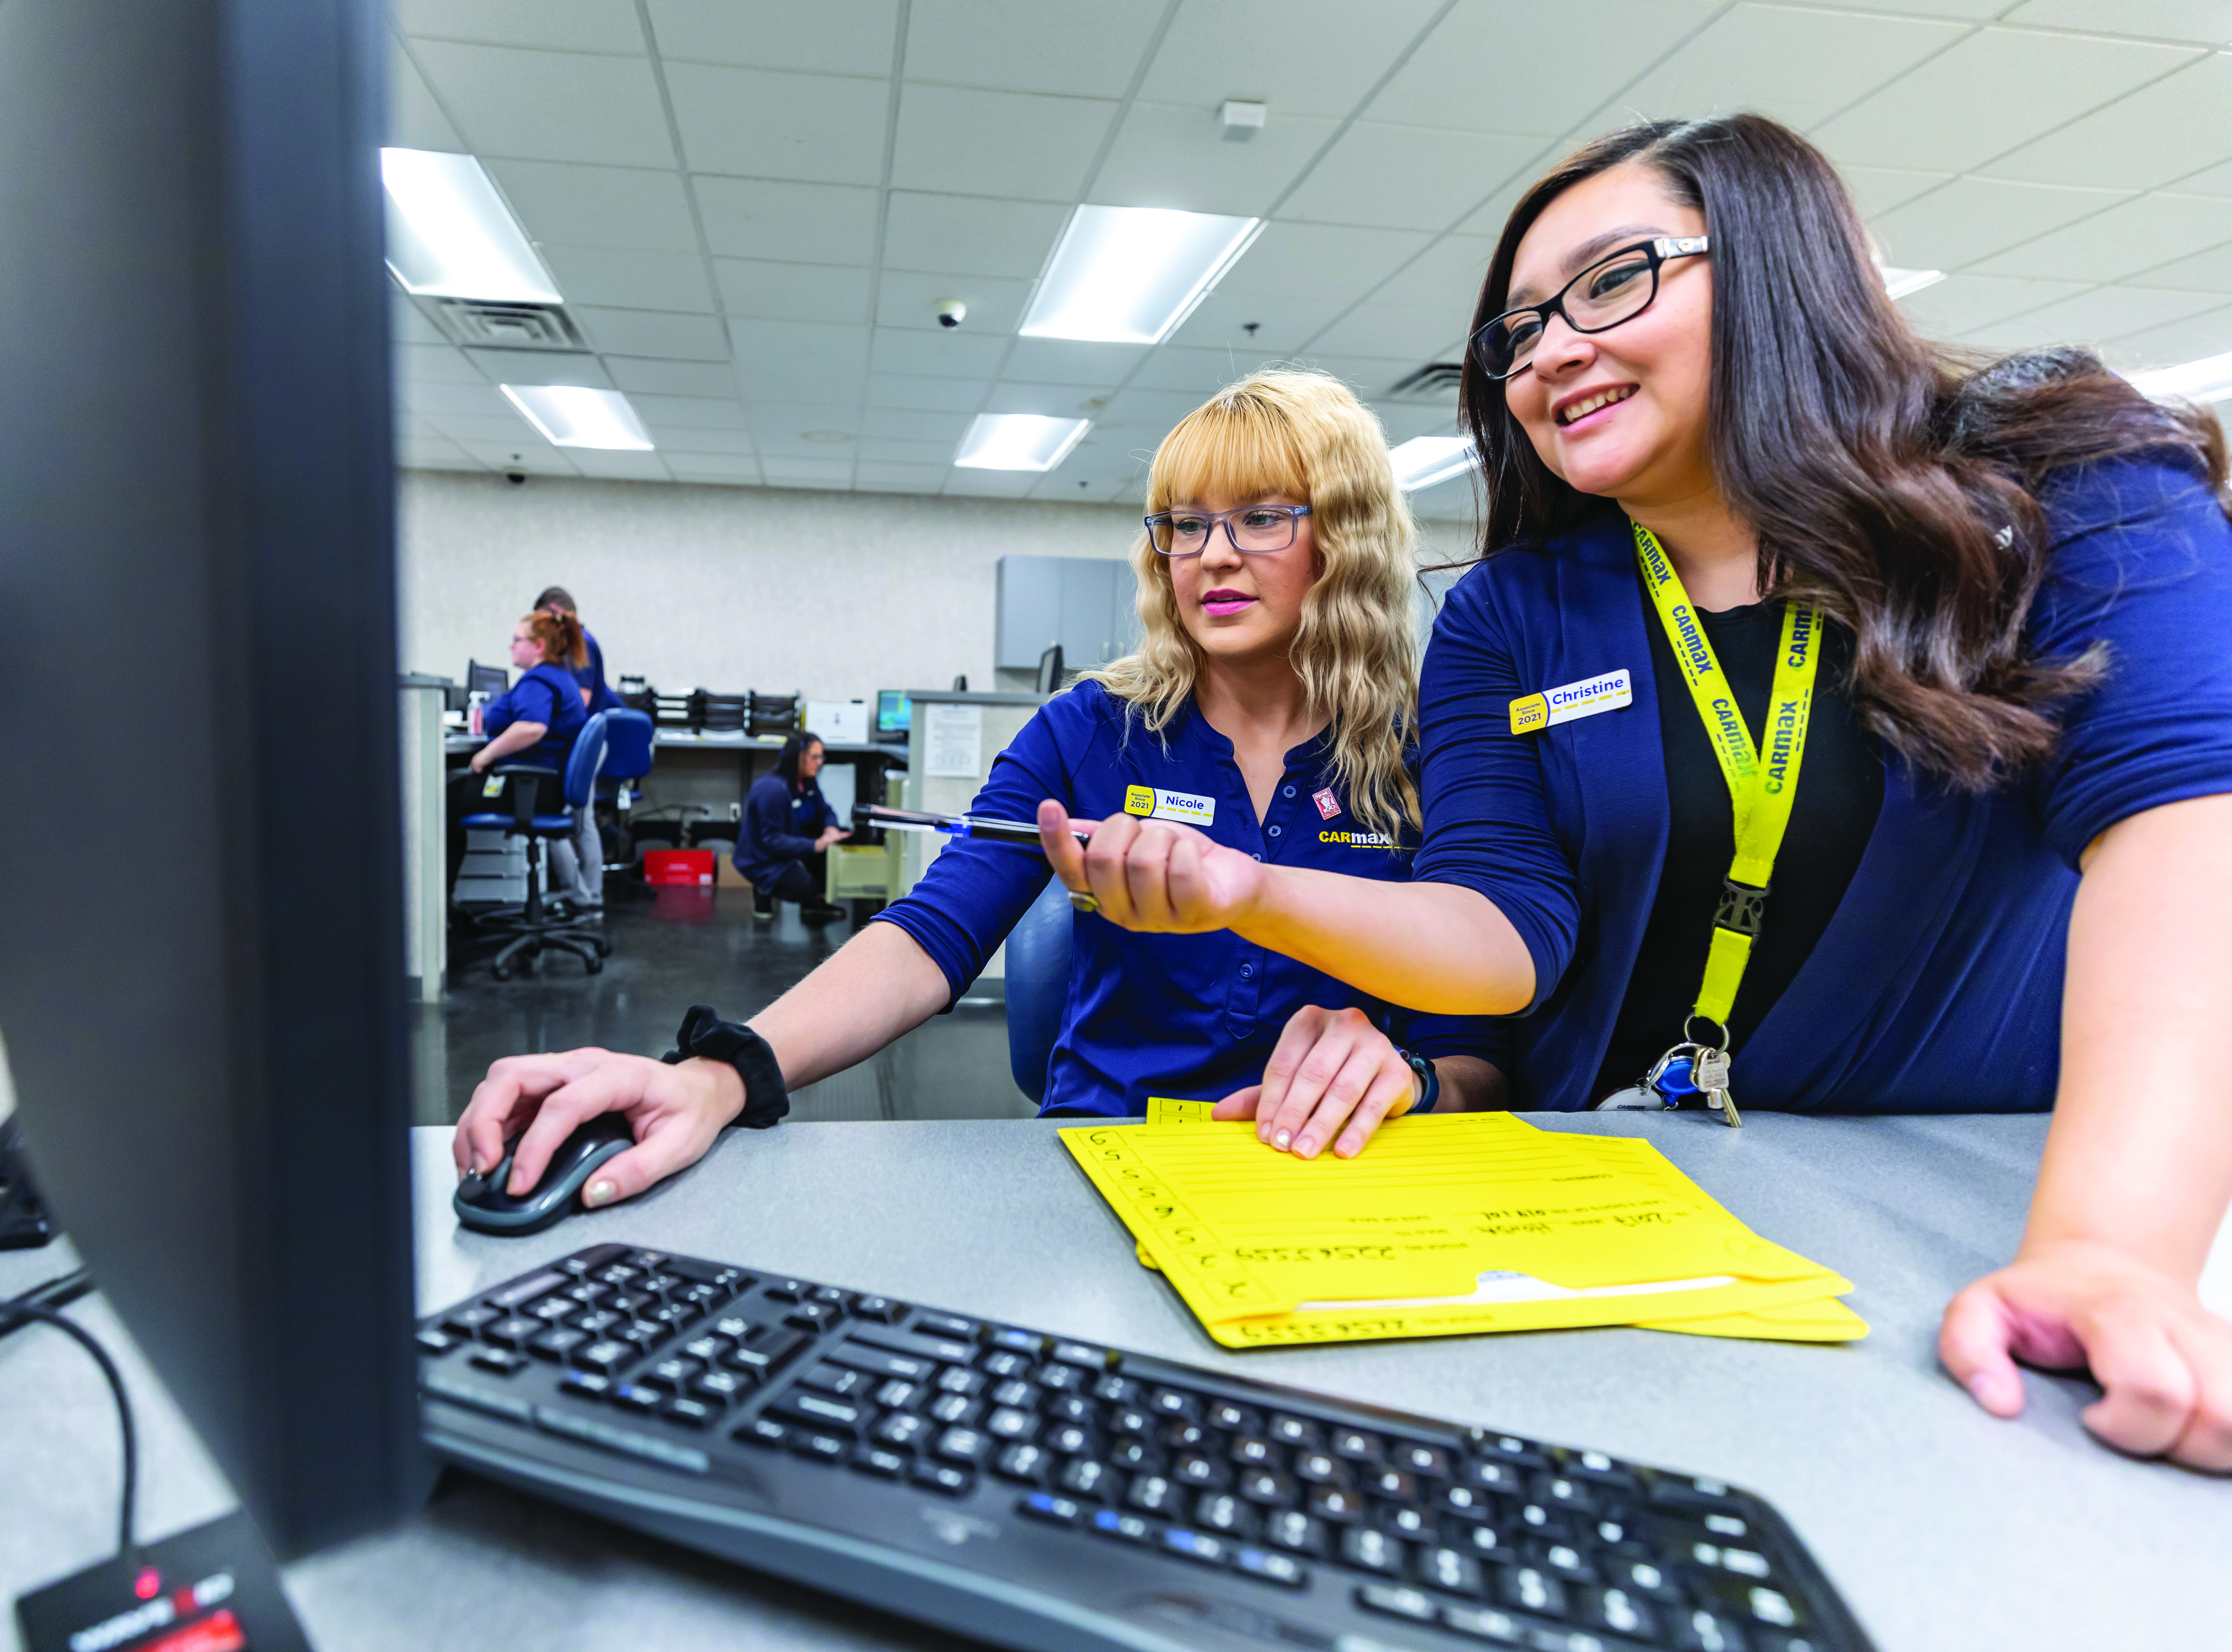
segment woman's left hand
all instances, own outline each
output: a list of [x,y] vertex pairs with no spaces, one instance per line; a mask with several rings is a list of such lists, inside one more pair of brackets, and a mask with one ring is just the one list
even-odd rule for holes
[[1211,1115],[1217,1120],[1256,1119],[1259,1140],[1305,1158],[1313,1158],[1330,1143],[1338,1156],[1352,1157],[1359,1153],[1382,1121],[1407,1112],[1419,1098],[1418,1077],[1385,1034],[1354,1007],[1334,1011],[1307,1006],[1290,1018],[1265,1069],[1263,1081],[1218,1101]]
[[469,767],[475,774],[485,774],[490,763],[485,747],[471,755],[469,760]]
[[2015,1263],[1979,1280],[1956,1296],[1943,1316],[1939,1358],[1982,1407],[1996,1416],[2012,1418],[2022,1411],[2025,1394],[2015,1361],[2047,1370],[2089,1370],[2104,1396],[2083,1412],[2085,1425],[2106,1443],[2138,1456],[2163,1456],[2192,1468],[2232,1472],[2232,1325],[2205,1309],[2191,1286],[2111,1245],[2066,1239],[2028,1247]]

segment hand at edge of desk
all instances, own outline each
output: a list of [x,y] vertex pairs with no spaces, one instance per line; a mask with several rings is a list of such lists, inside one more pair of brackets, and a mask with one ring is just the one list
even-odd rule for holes
[[2015,1362],[2049,1370],[2090,1370],[2104,1396],[2082,1413],[2086,1427],[2107,1444],[2136,1455],[2164,1456],[2189,1467],[2219,1473],[2232,1471],[2232,1325],[2203,1307],[2192,1286],[2106,1244],[2060,1240],[2033,1247],[2011,1265],[1970,1285],[1949,1305],[1940,1331],[1939,1357],[1982,1407],[1997,1417],[2013,1418],[2024,1408],[2023,1389]]
[[1265,1068],[1262,1083],[1236,1092],[1217,1104],[1210,1117],[1218,1121],[1256,1119],[1259,1141],[1307,1159],[1315,1157],[1329,1143],[1339,1157],[1353,1157],[1361,1151],[1381,1122],[1409,1111],[1419,1096],[1416,1075],[1389,1038],[1356,1007],[1333,1011],[1309,1005],[1291,1016]]
[[630,1123],[637,1144],[609,1161],[583,1190],[582,1203],[594,1208],[632,1196],[700,1159],[723,1129],[741,1112],[745,1100],[742,1079],[729,1064],[694,1059],[674,1065],[589,1046],[564,1053],[503,1058],[493,1063],[459,1119],[453,1139],[453,1156],[459,1176],[494,1167],[503,1157],[504,1140],[524,1123],[507,1189],[523,1195],[540,1180],[554,1151],[584,1122],[605,1111],[622,1112]]

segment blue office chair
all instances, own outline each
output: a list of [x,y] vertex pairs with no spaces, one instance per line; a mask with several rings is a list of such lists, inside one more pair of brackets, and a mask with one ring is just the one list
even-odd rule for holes
[[545,845],[554,839],[572,837],[574,819],[567,813],[536,813],[537,798],[547,782],[558,781],[561,800],[571,807],[584,807],[594,796],[596,778],[607,752],[607,713],[590,717],[571,748],[562,777],[554,771],[529,765],[497,764],[492,772],[512,780],[513,812],[509,815],[491,811],[466,816],[462,824],[469,829],[496,829],[528,839],[529,860],[526,903],[520,912],[498,915],[484,921],[487,928],[511,937],[493,959],[492,974],[499,980],[509,979],[519,959],[532,961],[546,950],[564,950],[581,958],[589,975],[600,973],[611,947],[604,936],[577,918],[557,919],[548,916],[542,897]]
[[1059,878],[1050,878],[1044,891],[1011,930],[1006,943],[1006,994],[1011,1072],[1018,1087],[1035,1103],[1043,1104],[1052,1050],[1059,1032],[1068,989],[1074,916],[1066,889]]
[[637,709],[613,709],[602,714],[606,723],[606,751],[603,767],[597,778],[595,794],[600,805],[612,807],[617,841],[613,846],[620,862],[632,865],[635,858],[633,836],[627,827],[628,807],[620,801],[620,787],[639,781],[652,768],[656,727],[652,715]]

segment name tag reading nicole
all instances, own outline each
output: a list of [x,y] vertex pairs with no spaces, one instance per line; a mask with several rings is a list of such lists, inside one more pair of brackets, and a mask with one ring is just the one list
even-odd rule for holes
[[1202,826],[1213,822],[1214,798],[1139,785],[1130,785],[1126,791],[1125,812],[1146,818],[1182,820]]
[[1534,732],[1559,723],[1627,706],[1632,698],[1629,671],[1623,669],[1546,690],[1509,702],[1511,731],[1515,735]]

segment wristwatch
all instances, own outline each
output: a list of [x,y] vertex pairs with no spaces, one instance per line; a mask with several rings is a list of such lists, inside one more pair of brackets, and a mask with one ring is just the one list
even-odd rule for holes
[[1410,1111],[1415,1113],[1433,1111],[1437,1105],[1440,1086],[1437,1073],[1431,1059],[1398,1048],[1396,1052],[1411,1069],[1420,1085],[1419,1098]]
[[788,1094],[778,1059],[767,1042],[749,1027],[723,1020],[712,1007],[697,1004],[689,1009],[677,1033],[677,1047],[660,1058],[670,1066],[696,1057],[731,1064],[744,1085],[745,1105],[733,1123],[744,1128],[764,1129],[775,1125],[789,1111]]

